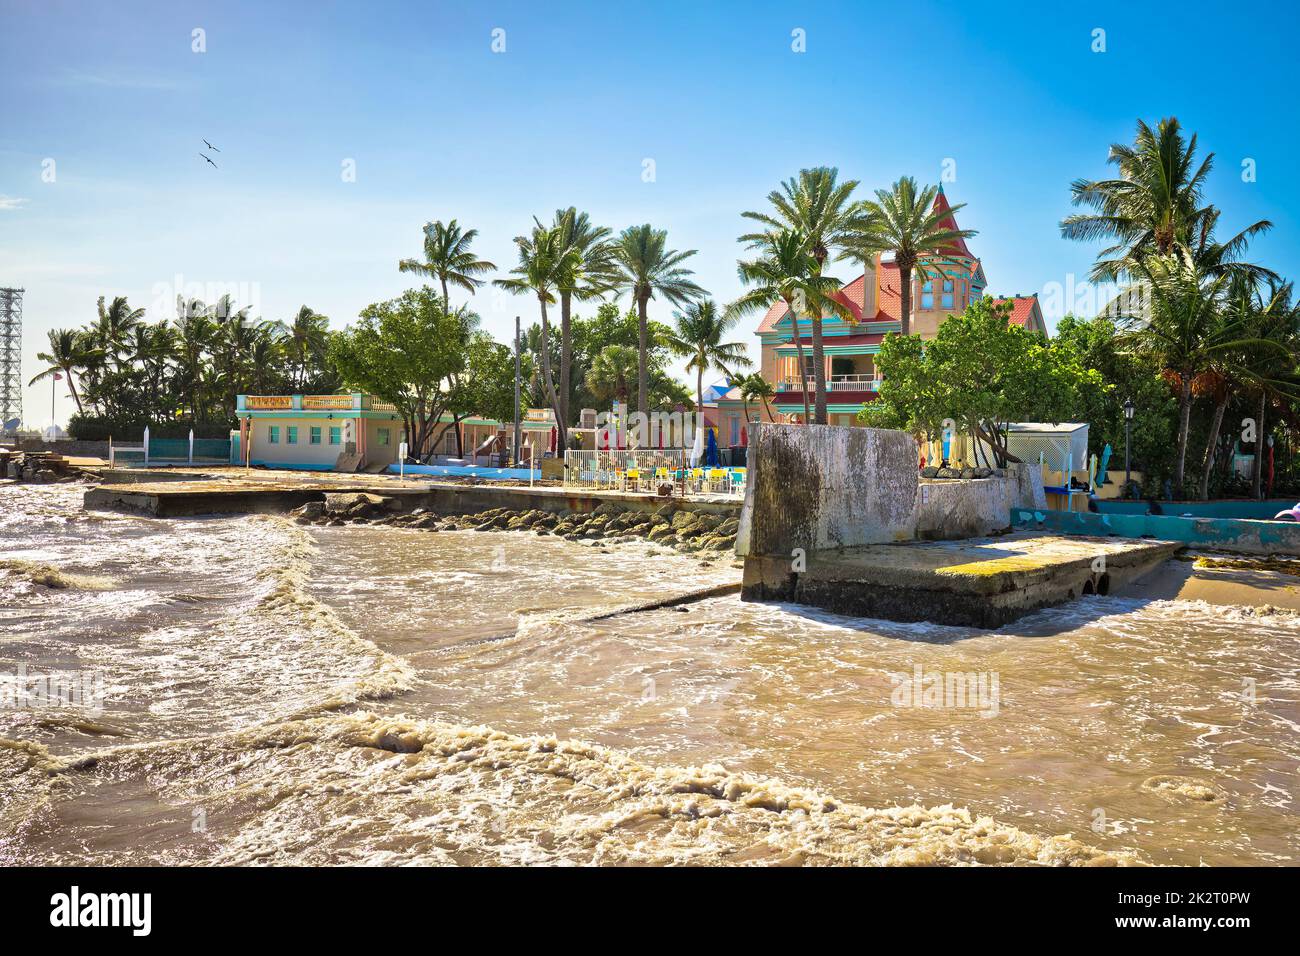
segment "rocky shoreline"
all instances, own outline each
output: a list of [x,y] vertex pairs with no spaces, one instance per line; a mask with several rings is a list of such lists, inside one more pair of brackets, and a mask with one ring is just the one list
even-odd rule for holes
[[595,546],[641,540],[707,559],[734,555],[738,517],[689,511],[668,503],[653,511],[631,509],[610,501],[587,513],[562,515],[537,509],[520,511],[501,507],[474,514],[443,516],[419,508],[405,512],[395,499],[369,493],[326,494],[326,500],[310,502],[289,513],[296,523],[321,526],[368,524],[427,531],[528,531],[540,535],[555,535],[569,541],[588,543]]

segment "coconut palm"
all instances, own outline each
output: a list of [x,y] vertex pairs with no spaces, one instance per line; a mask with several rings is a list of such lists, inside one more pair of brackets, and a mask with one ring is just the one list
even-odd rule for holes
[[399,271],[437,278],[440,284],[445,308],[449,310],[449,285],[453,285],[472,294],[483,282],[478,276],[496,269],[493,263],[479,258],[469,249],[479,232],[475,229],[463,230],[454,218],[445,225],[440,221],[425,223],[423,244],[424,262],[409,257],[399,261]]
[[744,343],[721,341],[734,329],[739,317],[733,314],[720,314],[714,302],[706,300],[689,304],[682,312],[674,312],[675,326],[668,338],[668,346],[677,355],[688,358],[685,369],[695,371],[697,379],[696,400],[697,409],[703,408],[703,376],[711,367],[731,379],[735,370],[752,366]]
[[514,294],[533,293],[538,299],[541,315],[541,339],[540,346],[543,380],[550,406],[554,409],[557,421],[561,420],[561,409],[552,374],[549,333],[550,329],[547,306],[555,303],[557,290],[560,283],[569,279],[577,269],[575,262],[580,256],[579,251],[565,242],[561,232],[536,224],[530,235],[516,237],[515,241],[518,248],[519,263],[511,272],[512,278],[494,280],[495,285]]
[[[738,273],[742,282],[750,288],[727,308],[729,316],[738,317],[783,302],[790,317],[793,338],[796,348],[804,407],[804,423],[813,422],[808,395],[807,370],[799,324],[801,316],[815,312],[819,317],[822,310],[842,308],[833,297],[840,289],[839,280],[822,275],[806,237],[796,230],[780,229],[764,237],[759,258],[738,262]],[[826,424],[825,361],[820,359],[819,324],[814,328],[813,359],[818,424]]]
[[[1133,144],[1113,144],[1107,161],[1117,167],[1118,178],[1093,181],[1078,179],[1071,185],[1072,203],[1092,210],[1067,216],[1060,224],[1063,237],[1084,241],[1105,240],[1113,243],[1100,251],[1090,276],[1096,281],[1113,281],[1135,274],[1132,265],[1148,255],[1168,256],[1180,248],[1190,252],[1212,235],[1218,213],[1213,206],[1202,206],[1203,191],[1215,156],[1211,152],[1198,165],[1196,134],[1187,139],[1177,118],[1160,119],[1155,129],[1139,119]],[[1250,238],[1269,229],[1272,223],[1261,219],[1218,248],[1224,262],[1234,261]]]
[[141,308],[131,308],[126,296],[115,297],[109,307],[104,307],[105,297],[101,295],[97,302],[97,310],[98,318],[92,330],[96,346],[107,356],[111,358],[120,371],[131,332],[134,326],[144,320],[145,310]]
[[551,228],[558,234],[560,243],[576,255],[565,255],[563,261],[569,268],[556,276],[556,286],[559,297],[561,329],[560,372],[559,395],[560,401],[559,428],[562,447],[567,447],[567,428],[570,422],[569,404],[572,388],[572,337],[571,306],[573,299],[585,301],[601,297],[613,289],[614,272],[610,256],[610,229],[592,225],[587,214],[578,212],[574,206],[556,211]]
[[755,372],[744,377],[736,383],[740,389],[740,396],[745,407],[746,419],[750,420],[749,403],[756,400],[761,402],[768,415],[769,420],[776,420],[770,405],[770,400],[775,394],[775,388],[759,373]]
[[37,359],[47,364],[46,368],[31,379],[29,385],[59,374],[67,381],[69,391],[76,405],[78,414],[83,414],[83,406],[75,385],[74,376],[79,375],[83,368],[101,352],[91,343],[83,331],[68,329],[54,329],[48,331],[48,350],[37,353]]
[[708,293],[689,278],[694,271],[682,267],[682,263],[695,254],[696,250],[679,251],[667,249],[667,230],[656,230],[649,223],[626,228],[611,245],[610,254],[616,269],[610,285],[629,293],[637,306],[639,325],[638,364],[638,411],[644,415],[649,411],[648,405],[650,388],[649,361],[648,302],[656,296],[661,296],[674,305],[682,306],[689,300],[704,297]]
[[861,262],[872,262],[878,254],[892,252],[900,278],[900,318],[901,334],[909,336],[912,299],[912,272],[919,269],[923,275],[938,274],[935,260],[957,241],[977,235],[975,230],[956,229],[954,215],[966,205],[961,203],[945,208],[935,206],[942,187],[928,186],[920,188],[912,177],[903,177],[888,190],[876,190],[875,199],[866,201],[861,205],[867,221],[845,242],[845,256]]

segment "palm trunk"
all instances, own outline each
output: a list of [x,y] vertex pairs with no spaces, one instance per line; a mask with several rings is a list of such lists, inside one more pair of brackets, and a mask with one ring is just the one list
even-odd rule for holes
[[697,366],[697,409],[698,427],[704,427],[704,410],[702,394],[702,379],[704,366],[701,364]]
[[444,310],[448,312],[450,311],[449,300],[449,292],[447,282],[445,278],[440,278],[441,287],[444,300]]
[[808,399],[807,386],[806,366],[801,339],[801,335],[798,325],[798,316],[792,301],[787,298],[786,302],[792,321],[794,342],[796,346],[804,413],[803,424],[808,424],[811,420],[811,413]]
[[560,407],[555,388],[551,369],[549,347],[549,323],[546,305],[546,301],[539,296],[539,300],[541,312],[541,342],[543,381],[550,404],[558,419],[560,415]]
[[638,411],[645,417],[648,413],[648,317],[647,313],[648,303],[648,295],[638,295]]
[[69,392],[73,398],[77,408],[78,415],[84,414],[81,402],[74,384],[71,371],[65,369],[66,378],[68,385]]
[[1264,459],[1266,443],[1266,429],[1267,393],[1261,389],[1256,424],[1256,451],[1253,470],[1252,491],[1255,499],[1261,499],[1263,495],[1263,481]]
[[772,410],[769,402],[766,396],[763,396],[762,400],[770,421],[775,422],[775,416]]
[[825,365],[822,336],[822,327],[820,315],[812,315],[812,343],[815,389],[815,423],[823,425],[828,424]]
[[1186,454],[1190,423],[1191,401],[1191,374],[1185,370],[1181,375],[1180,394],[1179,400],[1180,406],[1180,421],[1177,445],[1177,452],[1174,479],[1175,494],[1177,500],[1184,500],[1184,481]]
[[572,349],[571,332],[571,293],[566,291],[561,294],[561,347],[560,396],[561,416],[558,424],[560,447],[567,448],[567,429],[569,421],[569,406],[571,394]]
[[1211,476],[1216,455],[1220,429],[1228,401],[1228,393],[1225,387],[1222,397],[1216,401],[1208,438],[1200,488],[1200,500],[1207,500]]
[[899,264],[900,286],[900,320],[901,334],[905,336],[910,335],[911,302],[912,292],[911,286],[912,269],[910,265]]

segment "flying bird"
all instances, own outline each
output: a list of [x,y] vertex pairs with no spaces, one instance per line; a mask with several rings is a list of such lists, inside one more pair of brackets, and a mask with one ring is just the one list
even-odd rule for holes
[[211,144],[205,139],[202,140],[209,149],[215,151],[220,152],[219,148],[216,147]]
[[210,158],[203,154],[199,154],[203,159],[209,163],[215,167],[213,168],[219,168],[215,162],[210,159]]

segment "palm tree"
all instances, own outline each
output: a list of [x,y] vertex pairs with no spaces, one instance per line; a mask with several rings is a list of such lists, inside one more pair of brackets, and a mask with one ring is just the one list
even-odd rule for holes
[[569,268],[556,276],[556,285],[559,295],[561,327],[559,436],[563,447],[567,447],[567,428],[569,424],[569,402],[571,394],[572,344],[571,305],[574,298],[584,301],[600,297],[611,290],[614,277],[610,253],[610,228],[592,226],[588,214],[578,212],[574,206],[556,211],[551,229],[558,233],[560,245],[576,254],[563,256],[563,261]]
[[291,386],[295,391],[300,391],[305,385],[308,363],[319,363],[326,350],[329,318],[319,314],[304,303],[289,323],[276,323],[286,338],[286,350],[291,362],[292,371]]
[[690,279],[694,271],[682,267],[681,263],[695,254],[696,250],[679,251],[667,249],[667,230],[656,230],[649,223],[626,228],[613,244],[609,253],[617,269],[612,284],[629,292],[637,306],[639,325],[638,362],[638,411],[643,415],[648,414],[649,382],[649,362],[648,303],[651,298],[660,295],[674,305],[683,306],[688,300],[705,296],[707,292]]
[[74,378],[99,351],[88,340],[82,331],[68,329],[54,329],[48,331],[49,350],[37,353],[37,359],[47,364],[46,368],[31,379],[29,385],[58,374],[62,375],[67,382],[69,391],[75,402],[78,414],[83,414],[82,403],[75,386]]
[[1234,356],[1258,350],[1272,350],[1277,348],[1243,322],[1224,318],[1223,301],[1229,279],[1225,274],[1207,278],[1187,255],[1151,256],[1130,264],[1143,292],[1138,309],[1122,317],[1127,320],[1120,337],[1123,345],[1151,356],[1163,370],[1164,377],[1178,390],[1179,422],[1174,478],[1177,496],[1183,498],[1186,455],[1189,431],[1193,381],[1217,364],[1230,363]]
[[770,400],[775,394],[775,388],[759,373],[755,372],[744,377],[737,382],[740,389],[741,399],[745,406],[746,419],[749,420],[749,402],[756,400],[761,401],[771,421],[776,421],[770,405]]
[[440,221],[425,223],[423,244],[424,262],[410,258],[399,261],[399,272],[435,277],[440,281],[445,308],[449,310],[449,283],[472,294],[484,282],[476,277],[497,268],[493,263],[478,258],[469,248],[479,233],[475,229],[463,230],[454,218],[446,226]]
[[126,296],[116,296],[110,306],[105,309],[105,296],[100,296],[97,303],[98,320],[93,328],[93,334],[97,345],[107,356],[111,356],[120,371],[131,330],[145,317],[145,310],[141,308],[131,309]]
[[[1185,140],[1179,120],[1172,117],[1160,120],[1154,131],[1144,120],[1138,120],[1134,144],[1113,144],[1107,161],[1118,168],[1118,178],[1094,181],[1078,179],[1071,186],[1073,205],[1087,207],[1092,211],[1070,215],[1060,222],[1064,238],[1088,241],[1103,239],[1113,244],[1100,251],[1090,276],[1096,281],[1114,281],[1134,274],[1133,264],[1150,255],[1168,256],[1179,248],[1192,252],[1211,235],[1219,214],[1214,207],[1200,205],[1205,184],[1215,156],[1210,152],[1198,166],[1196,160],[1197,136]],[[1272,227],[1268,220],[1261,220],[1218,247],[1228,261],[1233,260],[1250,238]]]
[[668,339],[669,348],[678,356],[689,357],[686,366],[687,371],[695,370],[697,377],[696,402],[697,410],[703,409],[703,375],[712,368],[733,379],[735,369],[753,367],[743,343],[722,341],[733,329],[740,317],[734,314],[719,314],[714,301],[707,300],[689,304],[683,311],[674,313],[675,328]]
[[833,247],[843,245],[863,229],[866,223],[861,206],[851,201],[852,194],[859,183],[855,179],[837,183],[838,169],[830,166],[801,170],[798,176],[782,183],[780,189],[769,192],[768,199],[774,209],[774,213],[747,211],[741,215],[767,226],[766,231],[742,235],[740,241],[749,243],[752,248],[761,248],[767,245],[769,236],[784,229],[801,233],[808,241],[811,253],[819,268],[823,267]]
[[586,374],[585,384],[598,398],[605,399],[613,398],[626,405],[629,397],[631,380],[638,372],[638,355],[637,350],[627,346],[609,345],[595,355]]
[[960,203],[944,209],[935,205],[943,187],[927,186],[919,189],[913,177],[903,177],[888,190],[876,190],[876,200],[865,201],[861,206],[867,220],[846,243],[846,255],[860,262],[873,262],[876,255],[892,251],[900,279],[900,322],[902,335],[909,335],[912,299],[912,271],[919,268],[925,276],[938,271],[931,261],[959,240],[970,238],[978,233],[973,230],[956,229],[954,215],[966,204]]
[[[807,365],[805,361],[799,319],[802,313],[819,313],[824,308],[843,308],[831,298],[840,288],[839,280],[821,274],[806,237],[796,230],[782,229],[765,236],[762,255],[756,259],[738,262],[738,272],[742,282],[751,288],[727,308],[728,315],[736,317],[767,308],[778,302],[784,302],[791,320],[792,336],[796,347],[804,409],[804,424],[812,421],[807,384]],[[820,339],[818,334],[814,339],[814,373],[819,424],[826,424],[825,372],[824,361],[819,363]]]
[[552,374],[550,358],[548,304],[554,304],[558,285],[573,275],[577,268],[575,262],[581,254],[574,247],[566,245],[560,232],[536,224],[530,236],[520,236],[515,239],[518,249],[519,263],[511,272],[512,278],[494,280],[494,284],[514,294],[533,293],[537,297],[541,313],[541,350],[543,380],[550,405],[554,409],[557,421],[561,420],[561,409]]

